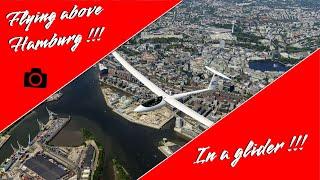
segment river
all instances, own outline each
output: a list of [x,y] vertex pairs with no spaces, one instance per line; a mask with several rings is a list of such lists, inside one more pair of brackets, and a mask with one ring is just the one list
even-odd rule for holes
[[104,100],[102,92],[101,92],[96,70],[91,69],[62,90],[63,96],[59,101],[55,102],[42,104],[29,115],[23,119],[11,132],[12,136],[10,140],[4,145],[0,152],[0,161],[2,162],[5,158],[9,157],[12,152],[10,144],[16,145],[17,139],[21,144],[26,145],[28,140],[27,136],[30,132],[32,138],[38,133],[38,127],[37,120],[45,122],[49,119],[45,109],[46,105],[51,110],[61,115],[72,115],[72,120],[55,138],[50,144],[65,146],[74,146],[82,144],[80,129],[85,127],[92,132],[105,147],[106,155],[105,171],[104,173],[105,179],[112,179],[112,173],[111,158],[117,158],[135,180],[163,160],[165,157],[157,148],[157,143],[165,137],[179,144],[185,143],[185,141],[177,136],[173,131],[174,122],[170,122],[164,126],[161,130],[156,130],[131,123],[111,111],[107,106]]

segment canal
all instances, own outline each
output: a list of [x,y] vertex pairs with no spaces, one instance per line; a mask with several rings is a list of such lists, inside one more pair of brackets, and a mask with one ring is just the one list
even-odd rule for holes
[[185,141],[177,136],[173,130],[174,122],[170,122],[160,130],[156,130],[131,123],[111,111],[107,106],[104,100],[100,87],[96,69],[91,69],[76,80],[64,88],[61,92],[64,94],[60,100],[56,102],[42,104],[20,122],[11,132],[12,136],[10,140],[3,147],[0,152],[0,162],[11,155],[12,151],[10,144],[17,146],[17,139],[21,144],[26,145],[28,140],[28,134],[34,137],[39,130],[37,120],[45,122],[49,119],[45,108],[46,106],[51,110],[61,115],[71,115],[72,119],[68,125],[58,134],[51,144],[65,146],[75,146],[80,145],[82,141],[80,129],[85,128],[92,132],[105,147],[106,155],[105,171],[104,173],[105,179],[112,179],[112,167],[111,162],[112,158],[116,158],[126,169],[134,180],[142,175],[163,160],[165,157],[157,148],[158,143],[164,137],[183,145]]

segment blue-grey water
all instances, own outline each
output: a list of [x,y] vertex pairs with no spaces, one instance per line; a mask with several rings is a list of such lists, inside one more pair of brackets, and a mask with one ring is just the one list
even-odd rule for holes
[[157,130],[133,124],[128,122],[121,117],[111,111],[106,104],[99,86],[99,81],[95,69],[91,69],[61,91],[65,94],[59,101],[51,103],[46,103],[40,106],[32,113],[22,120],[20,124],[13,130],[11,139],[3,147],[0,151],[0,161],[2,162],[5,158],[9,157],[12,152],[10,145],[11,143],[15,145],[17,140],[26,146],[29,132],[33,138],[38,132],[37,118],[41,121],[46,122],[48,117],[45,107],[46,106],[53,111],[62,115],[72,115],[72,120],[51,143],[55,145],[77,145],[81,144],[81,134],[79,130],[82,128],[86,128],[93,132],[100,142],[104,145],[106,153],[105,175],[105,179],[111,179],[112,175],[111,158],[117,158],[122,163],[134,180],[142,175],[163,160],[166,157],[158,151],[157,145],[160,140],[165,137],[180,142],[184,142],[172,131],[173,122],[169,122],[162,130]]
[[288,70],[291,68],[279,62],[277,62],[269,60],[252,60],[250,61],[249,62],[249,68],[255,70],[259,70],[263,72],[268,71],[279,71],[283,72]]

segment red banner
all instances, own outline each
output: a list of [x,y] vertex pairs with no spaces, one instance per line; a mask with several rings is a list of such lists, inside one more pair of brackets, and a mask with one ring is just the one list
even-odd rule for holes
[[166,179],[309,179],[319,180],[319,148],[320,136],[319,131],[320,111],[320,50],[319,50],[295,67],[241,106],[204,133],[183,148],[154,169],[142,177],[143,180]]
[[1,70],[0,72],[2,87],[0,91],[1,98],[0,121],[0,132],[47,98],[49,96],[71,81],[130,38],[180,2],[179,0],[157,0],[147,1],[133,0],[91,1],[50,1],[49,6],[47,1],[34,1],[6,1],[2,2],[2,9],[0,13],[0,24],[1,30],[0,43],[1,53],[0,64]]
[[[131,0],[91,1],[51,1],[49,7],[47,2],[34,0],[17,2],[7,1],[1,3],[3,8],[0,14],[0,26],[2,30],[0,37],[1,44],[0,73],[2,86],[1,91],[0,128],[1,132],[53,94],[91,67],[107,55],[180,2],[179,0]],[[245,103],[222,120],[144,176],[140,179],[265,179],[269,178],[282,179],[319,179],[319,156],[320,84],[320,49]]]

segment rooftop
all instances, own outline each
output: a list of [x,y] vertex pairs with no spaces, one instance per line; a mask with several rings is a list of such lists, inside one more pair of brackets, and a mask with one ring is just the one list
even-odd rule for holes
[[45,156],[41,155],[36,155],[36,156],[26,161],[24,165],[29,169],[31,170],[40,176],[45,179],[58,179],[66,175],[68,172],[63,169],[49,160],[50,159]]

